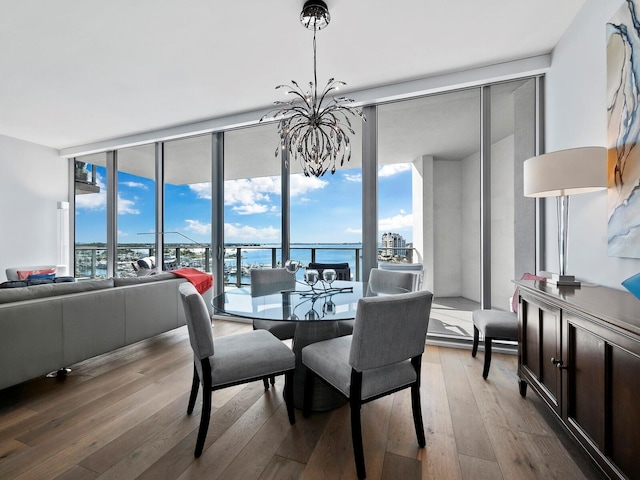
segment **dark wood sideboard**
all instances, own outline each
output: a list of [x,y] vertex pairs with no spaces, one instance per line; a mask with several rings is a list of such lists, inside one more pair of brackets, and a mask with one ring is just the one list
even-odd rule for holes
[[640,300],[625,291],[598,286],[558,287],[539,281],[514,281],[519,290],[519,333],[518,370],[520,394],[526,396],[527,384],[538,394],[600,467],[611,478],[640,479]]

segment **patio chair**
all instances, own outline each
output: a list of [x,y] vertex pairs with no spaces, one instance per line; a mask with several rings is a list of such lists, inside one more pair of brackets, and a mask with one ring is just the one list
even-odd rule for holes
[[318,271],[320,275],[320,278],[322,278],[322,274],[325,269],[332,269],[336,271],[336,280],[351,281],[351,273],[349,265],[347,262],[341,263],[324,263],[310,262],[307,269],[314,269]]

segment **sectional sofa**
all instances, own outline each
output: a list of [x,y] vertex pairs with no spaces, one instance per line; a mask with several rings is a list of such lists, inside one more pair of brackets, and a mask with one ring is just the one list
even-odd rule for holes
[[[25,287],[0,289],[0,390],[30,379],[173,329],[186,324],[183,309],[179,302],[178,285],[186,280],[171,273],[161,273],[149,276],[39,285]],[[209,306],[211,289],[203,295]]]

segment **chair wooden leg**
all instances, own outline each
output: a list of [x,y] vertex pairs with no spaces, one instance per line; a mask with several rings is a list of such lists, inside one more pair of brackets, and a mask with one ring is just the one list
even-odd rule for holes
[[194,363],[194,369],[191,392],[188,405],[187,414],[189,415],[193,412],[200,384],[200,381]]
[[271,375],[273,376],[270,376],[270,379],[269,377],[271,385],[275,385],[275,376]]
[[416,432],[417,438],[418,443],[421,448],[424,448],[426,444],[423,422],[422,418],[420,398],[420,389],[419,385],[415,384],[411,387],[412,408],[414,424]]
[[479,331],[474,324],[474,334],[472,352],[472,357],[476,357],[479,341]]
[[366,478],[366,473],[361,430],[361,404],[359,400],[351,398],[350,400],[351,414],[351,421],[352,441],[357,474],[359,479],[363,479]]
[[212,393],[210,388],[207,392],[203,390],[203,403],[200,424],[196,444],[194,455],[196,459],[201,456],[206,438],[209,424],[210,420],[211,404],[211,399]]
[[295,424],[294,398],[293,397],[293,379],[294,371],[292,370],[285,373],[284,397],[287,408],[288,417],[291,425]]
[[362,439],[361,422],[361,408],[362,404],[361,397],[362,373],[352,370],[351,379],[350,395],[349,396],[350,406],[352,441],[357,475],[360,480],[366,478],[365,462]]
[[263,380],[264,389],[267,390],[269,390],[269,384],[268,377],[265,377],[261,380]]
[[417,378],[415,383],[411,387],[411,394],[413,418],[418,443],[421,448],[425,448],[426,443],[421,408],[420,396],[421,372],[421,354],[411,360],[413,366],[416,371]]
[[307,418],[311,415],[313,400],[314,389],[315,379],[315,375],[313,371],[308,368],[305,368],[304,388],[303,405],[303,417]]
[[208,358],[206,358],[201,360],[202,370],[202,385],[203,389],[202,402],[202,411],[194,455],[197,458],[201,456],[206,438],[210,420],[212,393],[211,366]]
[[490,367],[492,350],[492,338],[485,337],[485,355],[484,359],[483,378],[487,379]]

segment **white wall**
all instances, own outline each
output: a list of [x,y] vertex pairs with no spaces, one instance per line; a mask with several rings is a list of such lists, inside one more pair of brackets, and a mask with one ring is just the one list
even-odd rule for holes
[[433,164],[433,189],[434,227],[433,231],[434,259],[434,295],[441,297],[461,296],[461,275],[463,264],[461,256],[463,235],[462,231],[463,225],[461,212],[462,206],[461,161],[435,160]]
[[480,152],[476,153],[462,160],[462,189],[461,193],[462,199],[462,224],[464,229],[461,233],[462,237],[462,246],[461,257],[463,268],[460,280],[461,290],[460,295],[476,302],[481,302],[481,290],[480,286],[481,276],[481,247],[480,170]]
[[492,307],[508,311],[510,306],[509,299],[513,296],[514,290],[512,279],[516,277],[515,270],[515,247],[514,243],[515,233],[514,178],[514,135],[510,136],[492,145],[491,158],[491,281],[491,303]]
[[[515,277],[514,266],[514,191],[513,187],[514,169],[514,136],[510,135],[492,145],[491,156],[492,160],[491,175],[491,184],[502,188],[492,188],[491,209],[491,225],[492,235],[491,246],[492,270],[491,301],[493,307],[505,310],[509,309],[509,298],[513,295],[514,287],[511,280]],[[477,152],[461,161],[461,225],[461,248],[459,256],[461,262],[459,283],[460,287],[458,295],[477,302],[481,301],[480,279],[481,275],[480,220],[480,154]]]
[[57,150],[0,135],[0,215],[0,282],[6,281],[5,268],[23,265],[56,264],[58,260],[57,237],[57,201],[68,201],[68,160],[59,157]]
[[[588,0],[553,52],[551,68],[546,80],[545,122],[546,152],[569,148],[594,145],[606,146],[606,34],[605,25],[623,4],[623,0]],[[640,259],[631,259],[607,257],[607,234],[606,191],[596,193],[572,196],[570,204],[568,271],[583,280],[621,289],[620,281],[640,271]],[[558,272],[557,251],[557,225],[554,199],[546,200],[546,270]]]

